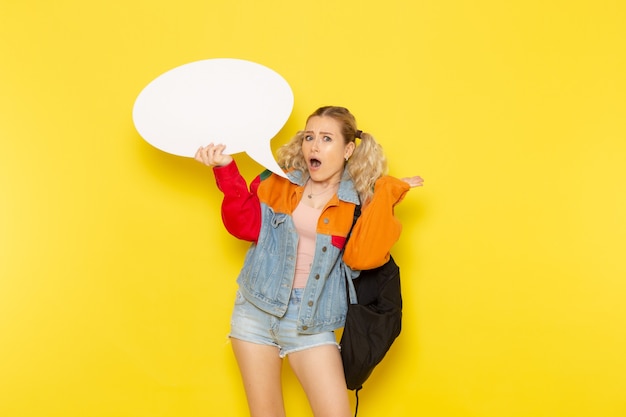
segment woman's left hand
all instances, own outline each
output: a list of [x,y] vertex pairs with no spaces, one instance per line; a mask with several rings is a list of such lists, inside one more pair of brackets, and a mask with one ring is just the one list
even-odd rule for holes
[[411,188],[416,187],[423,186],[423,184],[424,180],[419,176],[412,176],[414,177],[409,177],[401,178],[401,180],[407,183],[408,183]]

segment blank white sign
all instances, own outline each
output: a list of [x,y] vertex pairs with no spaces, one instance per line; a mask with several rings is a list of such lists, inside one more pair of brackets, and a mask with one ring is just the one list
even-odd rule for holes
[[270,141],[285,125],[293,109],[294,97],[289,84],[276,72],[260,64],[240,59],[220,58],[192,62],[167,71],[148,84],[139,94],[133,107],[133,120],[138,133],[152,146],[171,154],[188,157],[193,157],[199,147],[212,143],[226,145],[225,153],[232,154],[244,152],[263,166],[280,175],[285,176],[272,155]]

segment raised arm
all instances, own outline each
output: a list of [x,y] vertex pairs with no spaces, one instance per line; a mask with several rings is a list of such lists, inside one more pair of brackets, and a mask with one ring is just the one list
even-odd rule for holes
[[352,234],[347,244],[343,258],[345,263],[353,269],[358,270],[372,269],[385,263],[389,258],[389,254],[393,245],[399,238],[402,226],[394,214],[394,208],[404,197],[410,188],[422,185],[421,177],[406,178],[401,180],[390,176],[384,176],[376,182],[374,195],[372,199],[364,208],[352,231]]
[[258,176],[250,185],[250,190],[231,156],[223,154],[224,146],[211,144],[206,147],[200,148],[196,154],[196,160],[213,168],[217,185],[224,195],[221,209],[223,222],[227,230],[234,236],[240,239],[253,242],[257,241],[259,235],[261,222],[261,214],[260,203],[256,193],[260,180]]

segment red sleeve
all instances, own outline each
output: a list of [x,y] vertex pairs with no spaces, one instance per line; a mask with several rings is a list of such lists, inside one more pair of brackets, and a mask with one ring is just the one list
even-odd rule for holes
[[257,176],[252,182],[249,190],[234,161],[225,166],[213,168],[218,188],[223,192],[224,196],[221,209],[223,222],[227,230],[234,236],[240,239],[253,242],[257,242],[260,231],[261,221],[261,211],[260,202],[257,195],[257,191],[261,178]]

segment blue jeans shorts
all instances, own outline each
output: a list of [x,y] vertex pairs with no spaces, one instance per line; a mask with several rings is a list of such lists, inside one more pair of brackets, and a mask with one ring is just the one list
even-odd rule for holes
[[339,347],[334,332],[332,331],[309,335],[297,333],[296,325],[304,288],[293,289],[286,313],[281,319],[259,309],[247,300],[237,291],[234,309],[231,320],[231,330],[229,337],[258,344],[273,346],[279,348],[279,356],[283,358],[291,353],[324,345],[335,345]]

